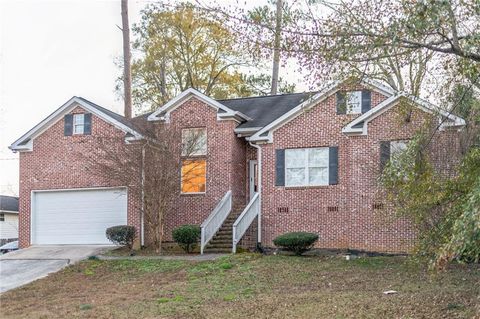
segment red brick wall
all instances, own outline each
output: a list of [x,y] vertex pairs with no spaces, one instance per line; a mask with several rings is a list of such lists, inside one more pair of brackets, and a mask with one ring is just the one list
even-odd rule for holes
[[[399,123],[396,111],[392,110],[378,117],[369,124],[367,136],[347,136],[341,132],[342,127],[358,115],[336,115],[335,94],[327,99],[278,129],[273,133],[274,143],[262,146],[263,167],[262,236],[262,243],[266,246],[273,246],[272,239],[283,233],[293,231],[308,231],[318,233],[320,237],[317,247],[332,248],[344,248],[392,252],[404,252],[411,248],[414,238],[412,227],[404,220],[388,221],[371,208],[376,199],[376,182],[379,175],[380,155],[380,141],[411,138],[423,119],[415,113],[410,123]],[[339,185],[288,188],[275,186],[275,149],[315,147],[339,146]],[[386,98],[377,93],[372,93],[373,108]],[[328,211],[329,206],[338,207],[338,211]],[[288,208],[288,212],[280,210],[277,208]]]
[[[31,190],[103,187],[124,186],[102,177],[98,174],[93,174],[87,170],[85,162],[78,159],[78,153],[89,154],[97,145],[99,136],[123,137],[125,133],[117,129],[97,116],[92,115],[92,135],[82,135],[64,136],[64,123],[63,118],[59,120],[39,136],[33,140],[33,152],[20,152],[20,191],[19,214],[19,243],[22,248],[30,246],[30,224]],[[140,215],[139,211],[140,197],[138,193],[129,188],[128,193],[128,223],[140,230]],[[82,108],[77,107],[70,113],[86,113]]]
[[178,128],[207,128],[207,153],[206,160],[207,164],[206,189],[205,194],[180,194],[176,201],[174,210],[168,216],[164,232],[166,241],[172,240],[171,235],[173,229],[184,224],[195,224],[200,225],[208,216],[228,190],[232,190],[233,205],[237,207],[245,206],[245,187],[246,179],[245,152],[246,146],[244,141],[236,137],[233,129],[239,124],[232,120],[217,120],[217,112],[214,108],[195,98],[191,98],[170,113],[170,121]]
[[[232,190],[234,206],[239,210],[245,206],[246,198],[246,142],[236,137],[233,129],[239,124],[231,120],[217,120],[217,113],[215,109],[196,99],[192,98],[171,113],[171,121],[179,128],[205,127],[207,131],[207,178],[206,193],[193,195],[183,194],[179,195],[173,210],[167,218],[165,230],[165,240],[171,240],[171,231],[176,227],[183,224],[201,224],[228,190]],[[33,152],[21,152],[20,157],[20,246],[25,247],[30,244],[30,195],[32,190],[122,186],[115,182],[90,173],[85,166],[85,162],[78,158],[77,153],[89,153],[90,149],[95,148],[99,136],[118,136],[122,137],[124,133],[116,129],[96,116],[92,116],[92,135],[63,136],[63,118],[35,139]],[[128,222],[140,229],[140,209],[141,201],[140,194],[134,192],[129,189],[128,210]],[[84,112],[81,108],[77,108],[71,113],[80,113]]]

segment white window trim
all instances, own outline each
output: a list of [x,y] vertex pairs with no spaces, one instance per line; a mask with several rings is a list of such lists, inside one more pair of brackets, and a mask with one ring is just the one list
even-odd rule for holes
[[[186,128],[182,129],[181,135],[182,151],[181,149],[182,155],[182,156],[193,157],[199,157],[206,156],[208,152],[208,140],[207,129],[203,127],[199,127],[197,128]],[[196,130],[200,130],[204,132],[205,138],[205,150],[199,153],[198,152],[190,154],[184,154],[183,145],[184,145],[185,135],[188,131],[193,131]]]
[[[298,187],[307,187],[326,186],[330,185],[328,177],[329,175],[329,164],[330,160],[329,147],[313,147],[311,148],[302,148],[286,149],[285,152],[285,166],[284,164],[285,187],[291,188]],[[286,157],[289,150],[304,150],[306,153],[306,165],[302,168],[305,169],[305,177],[304,184],[294,185],[289,185],[287,182],[287,170],[288,170]],[[326,149],[328,154],[327,159],[328,162],[326,166],[327,175],[327,179],[326,183],[318,184],[310,184],[309,182],[310,178],[309,173],[311,168],[324,168],[324,166],[309,166],[309,150],[318,150],[320,149]]]
[[206,158],[191,158],[187,159],[182,159],[181,167],[181,171],[183,167],[183,161],[193,160],[191,161],[199,160],[205,160],[205,191],[201,192],[184,192],[183,189],[183,177],[181,172],[180,181],[180,194],[183,195],[202,195],[206,194],[207,188],[207,163],[208,165]]
[[[73,114],[73,118],[72,125],[73,126],[72,133],[75,135],[83,135],[85,131],[85,114],[81,113],[82,114]],[[77,127],[80,128],[82,129],[78,131],[77,131]],[[79,121],[80,117],[83,120]]]

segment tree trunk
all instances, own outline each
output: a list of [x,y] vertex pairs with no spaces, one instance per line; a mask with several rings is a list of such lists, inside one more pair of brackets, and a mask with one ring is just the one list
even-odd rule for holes
[[160,229],[160,225],[158,224],[154,226],[155,232],[155,239],[156,237],[155,246],[155,250],[156,254],[160,254],[161,250],[161,240]]
[[162,100],[166,102],[167,100],[168,102],[169,98],[167,91],[166,78],[166,67],[165,58],[162,58],[160,70],[161,85],[160,90],[162,96]]
[[156,253],[159,254],[160,254],[162,250],[163,234],[163,221],[164,223],[163,216],[163,211],[159,210],[157,212],[157,216],[156,235],[158,240],[157,242]]
[[125,117],[129,119],[132,117],[132,104],[131,81],[131,63],[130,40],[130,34],[128,15],[128,0],[121,0],[122,31],[123,39],[123,49],[124,71],[124,113]]
[[278,90],[279,73],[280,59],[280,47],[281,41],[282,19],[283,10],[282,12],[283,0],[277,0],[276,7],[276,19],[275,34],[274,43],[273,66],[272,74],[271,93],[272,95],[277,94]]

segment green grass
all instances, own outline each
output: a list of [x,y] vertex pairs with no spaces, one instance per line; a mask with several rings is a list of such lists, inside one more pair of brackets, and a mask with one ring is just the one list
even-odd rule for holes
[[89,310],[93,308],[93,306],[89,304],[83,304],[79,306],[79,309],[82,310]]
[[[476,265],[465,266],[457,265],[443,273],[432,274],[403,257],[373,257],[356,259],[349,261],[339,257],[320,257],[264,256],[253,254],[238,254],[224,257],[214,261],[201,262],[151,260],[121,260],[110,261],[88,260],[26,286],[0,296],[2,304],[2,318],[194,318],[423,318],[470,318],[480,313],[480,267]],[[397,290],[397,295],[383,295],[385,290]]]
[[189,264],[185,261],[181,261],[173,260],[175,261],[155,260],[115,260],[113,261],[103,261],[103,263],[109,267],[112,271],[121,272],[139,272],[143,273],[160,272],[169,272],[178,270],[184,268]]

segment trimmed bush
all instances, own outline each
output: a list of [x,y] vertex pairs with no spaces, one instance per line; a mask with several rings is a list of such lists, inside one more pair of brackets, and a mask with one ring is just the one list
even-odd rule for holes
[[279,236],[274,239],[273,242],[275,246],[280,247],[285,250],[294,252],[298,256],[311,249],[311,248],[318,239],[319,237],[316,233],[300,232],[291,232]]
[[130,249],[132,249],[136,231],[134,226],[124,225],[120,225],[118,226],[114,226],[106,229],[106,237],[112,242],[119,245],[126,246]]
[[201,234],[201,228],[196,225],[183,225],[173,230],[172,236],[175,242],[179,244],[179,246],[183,249],[188,253],[192,252],[198,242],[199,242]]

